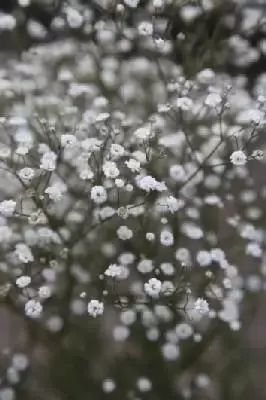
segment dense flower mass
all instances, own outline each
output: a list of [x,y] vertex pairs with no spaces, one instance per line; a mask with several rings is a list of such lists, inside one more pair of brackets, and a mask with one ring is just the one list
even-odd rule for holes
[[[245,324],[249,301],[266,288],[264,207],[266,195],[265,187],[259,190],[257,176],[265,167],[262,148],[266,121],[266,94],[249,94],[241,77],[233,78],[201,65],[193,74],[172,60],[173,45],[164,31],[165,15],[174,11],[174,1],[154,0],[144,5],[138,0],[123,0],[118,5],[100,0],[92,11],[66,3],[63,13],[52,20],[52,29],[63,33],[66,26],[93,37],[93,41],[62,38],[59,42],[37,44],[0,68],[0,193],[0,248],[1,296],[29,327],[29,337],[39,342],[40,353],[51,339],[50,355],[67,354],[70,365],[80,362],[78,372],[69,367],[75,377],[86,375],[86,397],[98,398],[121,389],[116,398],[140,399],[143,394],[155,399],[205,399],[204,389],[220,382],[221,377],[213,366],[212,355],[206,351],[209,343],[214,342],[214,354],[224,357],[224,342],[230,337],[234,346],[237,334]],[[20,371],[27,369],[31,360],[19,353],[13,356],[12,368],[0,383],[20,381]],[[184,22],[189,23],[214,5],[212,1],[202,1],[200,6],[183,4],[179,10]],[[234,36],[229,42],[229,49],[241,47],[240,62],[256,55],[248,53],[247,44]],[[0,31],[11,31],[17,25],[15,16],[0,15]],[[32,23],[27,30],[45,39],[47,32]],[[13,399],[13,389],[4,387],[0,392],[0,399]],[[104,14],[97,23],[93,23],[93,15],[104,9]],[[150,366],[153,360],[163,377],[154,374]],[[89,370],[97,381],[96,390],[87,375]],[[57,376],[59,368],[53,363],[51,376]],[[102,362],[105,346],[109,352],[106,361]],[[113,368],[112,360],[117,357],[118,368]],[[72,392],[69,398],[85,398]],[[28,3],[23,0],[20,7],[28,7]],[[182,42],[182,34],[175,39]]]

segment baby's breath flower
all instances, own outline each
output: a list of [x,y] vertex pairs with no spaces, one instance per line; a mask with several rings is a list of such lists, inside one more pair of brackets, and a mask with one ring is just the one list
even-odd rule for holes
[[5,200],[0,203],[0,214],[1,214],[7,217],[12,216],[14,214],[16,207],[16,202],[14,200],[10,199],[11,200]]
[[102,186],[93,186],[91,190],[91,198],[96,204],[100,204],[104,203],[107,199],[107,193],[104,187]]
[[[144,21],[140,23],[138,27],[138,32],[139,30],[140,35],[147,36],[151,36],[153,32],[153,27],[151,23],[147,21]],[[131,0],[132,1],[134,0]]]
[[241,166],[246,164],[247,162],[247,158],[246,154],[242,151],[240,150],[236,150],[238,151],[235,151],[231,154],[230,159],[231,163],[237,166]]
[[103,302],[101,302],[95,299],[92,299],[88,304],[87,308],[89,315],[90,315],[95,318],[96,317],[103,314],[104,310],[104,306]]
[[25,305],[25,313],[28,317],[33,318],[39,318],[42,313],[43,309],[43,307],[39,301],[32,299],[28,301],[27,302]]
[[151,278],[148,282],[144,284],[144,289],[147,294],[152,297],[158,297],[161,291],[162,286],[162,282],[156,278]]
[[133,233],[131,229],[130,229],[126,226],[120,226],[117,230],[117,234],[119,238],[119,239],[124,240],[128,240],[132,238],[133,237]]
[[207,301],[201,298],[198,298],[195,302],[194,306],[195,310],[201,314],[202,315],[207,315],[209,312],[209,305]]
[[111,264],[105,271],[104,273],[105,275],[113,278],[118,277],[122,276],[121,275],[121,266],[120,266],[116,264]]
[[22,276],[16,279],[16,285],[20,288],[24,288],[28,286],[31,282],[31,277],[29,276]]

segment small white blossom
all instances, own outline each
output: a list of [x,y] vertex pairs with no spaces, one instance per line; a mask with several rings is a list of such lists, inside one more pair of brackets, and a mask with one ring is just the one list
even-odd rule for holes
[[209,305],[207,301],[201,298],[199,298],[195,301],[194,306],[195,311],[199,312],[199,314],[203,315],[207,315],[209,312]]
[[167,229],[164,229],[160,234],[160,241],[163,246],[172,246],[174,243],[174,238],[172,232]]
[[191,99],[187,97],[179,97],[176,102],[176,106],[182,110],[183,111],[187,111],[191,110],[194,104],[192,99]]
[[111,161],[106,161],[103,165],[102,170],[103,168],[104,175],[108,178],[117,178],[117,177],[120,173],[118,167],[117,169],[116,163],[115,163]]
[[123,240],[128,240],[132,238],[133,237],[133,233],[131,229],[130,229],[126,226],[120,226],[117,230],[117,234],[120,239]]
[[35,174],[34,170],[32,168],[26,167],[22,169],[18,172],[18,175],[23,181],[27,183],[31,181],[34,178]]
[[38,291],[38,293],[40,297],[40,298],[45,299],[49,299],[47,298],[51,297],[52,291],[51,293],[51,289],[50,287],[46,285],[47,286],[41,286]]
[[221,96],[217,93],[210,93],[205,100],[205,104],[209,107],[213,107],[214,108],[221,104],[222,100]]
[[22,243],[18,243],[16,246],[15,253],[19,260],[20,261],[23,263],[28,263],[34,261],[34,258],[30,249],[26,244]]
[[152,384],[150,380],[148,378],[144,377],[140,377],[137,381],[137,386],[140,392],[149,392],[152,388]]
[[138,27],[138,32],[139,30],[140,35],[147,36],[148,36],[152,35],[153,31],[153,26],[150,22],[146,21],[144,21],[140,23]]
[[141,189],[147,192],[154,191],[162,192],[163,191],[167,190],[167,188],[164,182],[158,182],[156,179],[149,175],[145,176],[140,176],[136,178],[137,184],[139,187]]
[[15,201],[10,199],[11,200],[5,200],[0,203],[0,214],[1,214],[7,217],[10,216],[12,216],[14,214],[16,206],[16,202]]
[[139,262],[137,266],[137,270],[142,273],[145,274],[145,273],[149,273],[153,270],[154,266],[152,260],[148,259],[145,258],[140,261]]
[[50,186],[45,189],[45,192],[49,197],[52,201],[60,201],[62,198],[67,189],[66,185],[59,183],[57,183]]
[[107,194],[106,189],[102,186],[93,186],[91,190],[91,198],[96,204],[100,204],[104,203],[107,199]]
[[95,299],[92,299],[88,304],[87,308],[89,315],[90,315],[95,318],[96,317],[103,314],[104,310],[104,304],[101,302]]
[[144,289],[147,294],[152,297],[158,297],[159,293],[160,294],[162,286],[162,282],[156,278],[151,278],[149,281],[144,284]]
[[122,270],[121,266],[120,266],[116,264],[111,264],[105,271],[104,273],[105,275],[113,278],[118,277],[122,276],[121,275]]
[[40,168],[47,171],[54,171],[56,167],[56,165],[57,155],[52,151],[46,151],[42,156],[40,163]]
[[133,172],[139,172],[140,168],[140,163],[139,161],[132,158],[130,159],[126,161],[125,160],[125,165]]
[[22,276],[16,279],[16,285],[20,288],[24,288],[28,286],[31,282],[31,278],[32,277],[24,275],[26,276]]
[[235,151],[231,154],[230,159],[231,163],[237,166],[241,166],[246,164],[247,162],[247,158],[246,154],[242,151],[240,150],[236,150],[238,151]]
[[121,157],[125,154],[125,150],[123,146],[119,145],[120,144],[113,143],[110,148],[110,152],[113,157],[117,158]]
[[39,301],[32,299],[28,301],[27,302],[25,305],[25,314],[29,317],[34,318],[39,318],[43,310],[43,306],[42,305]]
[[77,143],[77,139],[74,135],[68,134],[63,134],[60,138],[61,145],[63,148],[68,147],[72,147],[76,145]]

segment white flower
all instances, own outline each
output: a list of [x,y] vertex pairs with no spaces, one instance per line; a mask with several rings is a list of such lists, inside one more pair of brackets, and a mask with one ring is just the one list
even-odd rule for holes
[[57,155],[52,151],[46,151],[42,156],[40,163],[40,168],[47,171],[54,171],[56,167],[56,163]]
[[165,0],[153,0],[153,4],[152,2],[154,8],[159,8],[163,7]]
[[257,258],[258,256],[258,258],[262,256],[263,252],[261,247],[258,243],[254,242],[251,242],[247,244],[246,249],[246,254],[250,255]]
[[194,104],[192,100],[193,99],[191,99],[187,97],[181,97],[177,99],[176,104],[177,107],[184,111],[188,111],[191,110]]
[[34,261],[34,258],[30,249],[26,244],[22,243],[18,243],[16,246],[15,253],[19,260],[20,261],[23,263],[28,263]]
[[155,234],[152,232],[147,232],[145,236],[148,241],[154,241],[155,239]]
[[174,244],[174,238],[172,232],[166,229],[164,229],[160,234],[160,241],[163,246],[170,246]]
[[94,173],[92,171],[89,166],[85,165],[83,167],[79,166],[78,169],[79,178],[82,180],[89,180],[93,178],[94,177]]
[[4,225],[0,225],[0,243],[7,242],[12,238],[12,231],[9,226]]
[[246,154],[242,151],[240,150],[236,150],[238,151],[235,151],[231,154],[230,159],[231,163],[237,166],[245,165],[247,162],[247,158]]
[[144,377],[140,377],[137,381],[137,386],[140,392],[147,392],[151,390],[152,388],[152,384],[150,380],[148,378]]
[[210,252],[203,250],[202,250],[197,253],[196,260],[201,267],[205,267],[209,266],[212,262],[212,256]]
[[105,379],[102,384],[102,388],[105,393],[110,393],[115,390],[116,386],[115,382],[111,379]]
[[12,30],[16,27],[16,20],[13,16],[8,14],[0,13],[0,31],[3,30],[7,30],[11,31]]
[[128,7],[135,8],[138,6],[140,0],[124,0],[124,4],[128,6]]
[[153,136],[153,134],[150,126],[149,125],[145,125],[143,126],[138,128],[134,133],[134,135],[138,140],[143,141],[148,139]]
[[139,161],[132,158],[130,159],[126,161],[125,160],[125,165],[133,172],[139,172],[140,168],[140,163]]
[[110,152],[113,157],[117,158],[123,156],[125,154],[125,150],[123,146],[119,145],[120,144],[113,143],[110,148]]
[[22,276],[16,279],[16,285],[20,288],[24,288],[28,286],[31,282],[31,277],[29,276]]
[[88,138],[81,142],[81,145],[82,149],[89,152],[93,152],[98,151],[101,149],[102,141],[95,138]]
[[156,208],[157,208],[159,212],[169,212],[174,213],[184,206],[184,201],[180,199],[177,199],[173,196],[166,196],[168,197],[164,197],[160,198],[156,204]]
[[160,264],[160,268],[163,273],[168,276],[174,275],[175,271],[173,264],[168,262],[167,262]]
[[41,286],[38,291],[39,296],[43,299],[47,299],[47,298],[51,297],[52,291],[51,293],[51,289],[50,287],[46,285],[47,286]]
[[95,203],[100,204],[104,203],[107,199],[107,194],[106,189],[102,186],[93,186],[91,190],[91,198]]
[[106,161],[103,165],[102,170],[103,168],[104,175],[108,178],[117,178],[117,177],[120,173],[118,167],[117,169],[116,163],[115,163],[111,161]]
[[133,233],[131,229],[130,229],[126,226],[120,226],[117,230],[117,234],[120,239],[123,240],[128,240],[132,238],[133,237]]
[[257,149],[258,150],[254,150],[251,155],[251,157],[257,160],[261,160],[259,161],[263,160],[264,156],[264,154],[263,150]]
[[145,176],[139,176],[136,178],[136,182],[139,188],[147,192],[150,192],[151,190],[155,190],[160,192],[163,191],[167,190],[167,188],[164,182],[158,182],[156,179],[149,175]]
[[45,193],[48,194],[49,198],[54,201],[59,201],[62,199],[63,195],[66,190],[66,185],[60,183],[56,183],[51,186],[50,186],[45,189]]
[[209,305],[207,301],[201,298],[199,298],[195,301],[194,305],[194,309],[202,315],[207,315],[209,312]]
[[92,299],[88,304],[87,308],[89,315],[90,315],[95,318],[96,317],[103,314],[104,310],[104,306],[103,302],[101,302],[95,299]]
[[205,100],[205,103],[207,106],[215,108],[216,107],[220,104],[221,104],[222,100],[221,96],[217,93],[210,93]]
[[104,273],[105,275],[113,278],[118,277],[122,276],[121,275],[122,270],[121,266],[120,266],[116,264],[111,264],[105,271]]
[[24,181],[27,183],[31,181],[34,177],[35,173],[33,169],[28,167],[24,167],[26,168],[22,168],[18,173],[18,176]]
[[150,259],[143,259],[138,263],[137,268],[137,270],[142,273],[144,274],[146,273],[150,273],[153,269],[154,268],[153,261]]
[[115,184],[117,188],[123,188],[125,185],[125,183],[123,179],[121,179],[117,178],[116,180],[115,178]]
[[83,17],[75,8],[69,7],[66,10],[66,14],[67,22],[70,27],[70,28],[77,29],[77,28],[82,27],[81,26],[83,22]]
[[77,139],[74,135],[68,134],[63,134],[60,138],[61,145],[63,148],[66,147],[72,147],[76,145],[77,143]]
[[177,335],[179,339],[186,339],[192,336],[193,332],[193,328],[189,324],[185,323],[181,323],[177,325],[175,330]]
[[16,202],[15,201],[10,199],[11,200],[5,200],[0,203],[0,214],[1,214],[7,217],[10,216],[12,216],[14,214],[16,206]]
[[183,234],[192,239],[199,239],[203,237],[203,233],[202,229],[193,223],[188,221],[189,222],[185,222],[181,227],[181,230]]
[[169,170],[170,177],[176,181],[177,182],[183,182],[186,178],[186,174],[185,170],[183,166],[178,164],[175,164],[171,166]]
[[38,318],[41,314],[43,310],[43,307],[39,301],[32,299],[28,301],[27,302],[25,305],[25,314],[29,317],[34,318]]
[[175,344],[170,342],[166,342],[162,347],[162,351],[164,358],[168,360],[169,361],[174,361],[179,358],[180,352],[179,347]]
[[152,297],[158,297],[159,293],[160,294],[162,286],[162,282],[156,278],[151,278],[149,281],[144,284],[144,289],[147,294]]
[[153,31],[153,26],[150,22],[144,21],[140,23],[138,27],[138,32],[139,30],[140,35],[147,36],[148,36],[152,35]]

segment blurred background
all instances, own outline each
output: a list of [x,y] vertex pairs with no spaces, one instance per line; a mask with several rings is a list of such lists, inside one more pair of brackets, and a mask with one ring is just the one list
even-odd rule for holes
[[[187,77],[193,77],[195,72],[203,68],[212,68],[217,71],[239,79],[244,85],[251,97],[266,92],[266,0],[237,0],[216,1],[214,7],[206,7],[204,12],[192,17],[187,16],[177,7],[174,13],[168,14],[166,9],[164,17],[166,21],[165,37],[173,43],[173,51],[167,56],[183,67]],[[0,362],[0,370],[5,368],[11,349],[13,353],[20,352],[20,348],[27,348],[35,366],[29,375],[25,374],[23,382],[17,389],[17,400],[73,399],[82,400],[89,397],[84,394],[88,386],[91,399],[96,400],[106,397],[94,388],[95,380],[94,375],[103,370],[108,360],[114,356],[114,352],[127,352],[123,356],[131,358],[137,350],[133,348],[117,349],[104,348],[104,337],[108,332],[108,323],[112,324],[112,316],[102,329],[103,338],[99,338],[90,349],[89,358],[98,360],[91,371],[78,354],[65,353],[61,349],[54,361],[53,370],[58,375],[52,377],[48,374],[44,374],[45,366],[49,365],[49,355],[44,345],[31,348],[31,340],[40,335],[30,321],[26,321],[9,308],[3,301],[0,307],[0,351],[2,355]],[[4,22],[0,17],[0,84],[1,86],[1,74],[11,59],[22,59],[25,52],[43,43],[56,43],[65,38],[74,38],[82,43],[94,42],[97,46],[97,36],[93,27],[100,21],[109,18],[117,19],[117,1],[79,0],[66,2],[62,0],[0,0],[0,15],[11,16],[15,18]],[[265,316],[266,296],[262,295],[250,323],[242,334],[240,351],[245,352],[250,364],[249,378],[255,391],[246,392],[246,400],[255,395],[257,400],[266,400],[265,378],[266,372],[266,320]],[[85,14],[90,22],[86,28],[67,17],[67,6],[78,10]],[[204,398],[219,400],[236,400],[227,387],[233,384],[225,376],[224,390],[218,398],[214,393]],[[265,166],[261,165],[255,172],[258,189],[266,185]],[[141,18],[148,1],[141,0],[137,9],[130,18],[132,25]],[[61,345],[61,336],[50,338],[46,344],[50,351],[56,353]],[[166,382],[157,398],[171,400],[180,399],[167,390]],[[105,359],[98,359],[93,352],[97,353],[97,346],[101,346]],[[90,339],[89,333],[87,337],[75,338],[81,347]],[[228,342],[228,349],[232,354],[238,344]],[[9,393],[1,393],[0,400],[12,400]],[[137,50],[133,46],[128,53],[124,52],[124,57],[130,57]],[[53,390],[54,380],[61,395],[57,395]],[[121,397],[109,394],[109,399],[125,400]],[[147,362],[156,364],[156,360],[151,352],[151,357]],[[117,363],[117,376],[122,374]],[[160,374],[164,371],[156,371],[155,380]],[[95,339],[94,326],[90,334]],[[16,24],[15,28],[11,28],[15,19]],[[63,366],[66,371],[60,375]],[[1,26],[5,22],[9,28]],[[87,387],[83,390],[84,380]],[[33,338],[28,338],[29,333]]]

